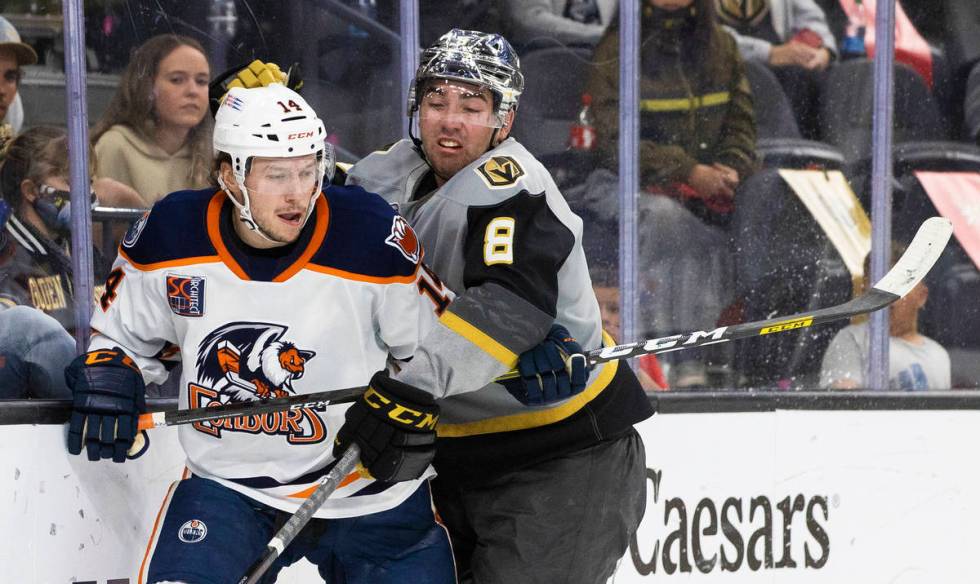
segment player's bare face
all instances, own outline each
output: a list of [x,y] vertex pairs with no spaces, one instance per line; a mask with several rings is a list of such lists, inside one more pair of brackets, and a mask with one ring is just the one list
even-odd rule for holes
[[154,109],[158,126],[166,128],[189,130],[197,126],[208,112],[208,86],[210,75],[210,70],[205,56],[190,46],[179,46],[161,61],[153,85]]
[[5,50],[0,50],[0,122],[5,117],[17,93],[18,88],[19,74],[18,63],[15,56],[12,52]]
[[[293,158],[254,158],[245,181],[249,194],[250,209],[253,219],[264,234],[279,244],[288,244],[297,240],[306,221],[307,215],[318,181],[318,168],[315,154]],[[256,247],[269,247],[269,243],[248,229],[240,234],[245,242]]]
[[494,116],[492,93],[487,89],[465,83],[437,81],[427,86],[424,91],[419,110],[419,124],[423,148],[440,186],[463,168],[484,154],[488,148],[494,131],[500,125]]

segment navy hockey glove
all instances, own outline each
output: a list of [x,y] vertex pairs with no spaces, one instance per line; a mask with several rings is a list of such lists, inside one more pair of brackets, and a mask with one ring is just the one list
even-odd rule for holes
[[588,362],[581,346],[563,325],[555,324],[541,343],[520,355],[518,361],[518,378],[509,379],[501,383],[517,399],[526,405],[544,405],[572,397],[585,389],[589,371]]
[[347,410],[345,424],[339,429],[333,452],[338,459],[353,441],[361,448],[360,462],[378,481],[393,482],[412,480],[421,477],[434,457],[436,436],[435,428],[439,414],[439,407],[430,394],[414,387],[392,379],[383,370],[372,377],[367,391]]
[[[137,436],[138,416],[146,410],[144,381],[135,362],[119,348],[110,350],[94,350],[79,356],[71,362],[65,371],[66,383],[73,391],[73,403],[68,435],[68,449],[71,454],[80,454],[84,444],[90,461],[109,457],[115,462],[124,462]],[[140,455],[146,450],[144,445],[132,458]]]

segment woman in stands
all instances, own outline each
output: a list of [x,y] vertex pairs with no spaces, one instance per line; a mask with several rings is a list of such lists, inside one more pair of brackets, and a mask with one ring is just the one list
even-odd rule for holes
[[[644,336],[661,336],[688,329],[697,329],[715,321],[731,299],[732,257],[727,229],[739,186],[757,168],[755,115],[748,81],[734,40],[715,23],[713,0],[642,0],[640,63],[640,181],[645,194],[640,199],[640,269],[646,280],[641,314]],[[587,85],[595,110],[600,164],[615,172],[617,168],[619,99],[619,28],[615,19],[595,50],[593,71]],[[684,351],[684,364],[675,363],[671,387],[702,386],[706,383],[704,366],[696,352]]]
[[117,92],[94,131],[93,139],[99,162],[97,175],[113,178],[133,187],[142,196],[143,206],[148,207],[168,193],[179,190],[205,187],[209,182],[208,174],[211,157],[211,120],[208,103],[208,88],[210,69],[203,48],[196,40],[178,35],[169,34],[153,37],[136,50],[123,75]]

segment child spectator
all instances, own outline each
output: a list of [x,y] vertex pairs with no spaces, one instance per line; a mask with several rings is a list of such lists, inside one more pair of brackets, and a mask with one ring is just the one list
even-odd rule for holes
[[[593,289],[600,307],[604,332],[611,336],[615,342],[619,343],[636,341],[633,339],[622,339],[620,335],[620,293],[616,283],[616,265],[599,262],[590,264],[590,273],[593,283]],[[641,356],[636,359],[637,366],[635,372],[644,390],[648,392],[669,390],[669,386],[664,372],[656,355],[651,354]]]
[[148,207],[168,193],[178,190],[203,187],[208,184],[211,158],[211,120],[208,103],[209,66],[203,49],[197,41],[183,36],[169,34],[153,37],[136,50],[121,79],[120,85],[106,112],[94,129],[93,140],[99,162],[97,172],[99,176],[112,178],[132,187],[141,195],[143,207]]
[[[928,289],[924,283],[919,283],[908,294],[891,305],[889,322],[890,328],[889,359],[889,388],[893,390],[947,390],[951,388],[951,362],[947,351],[932,339],[918,332],[918,315],[928,299]],[[869,348],[869,325],[867,321],[857,324],[852,324],[839,331],[830,344],[824,356],[821,370],[820,387],[836,389],[853,389],[866,388],[867,357]],[[892,243],[892,266],[905,251],[903,246]],[[870,269],[870,253],[865,260],[864,268],[866,288]]]

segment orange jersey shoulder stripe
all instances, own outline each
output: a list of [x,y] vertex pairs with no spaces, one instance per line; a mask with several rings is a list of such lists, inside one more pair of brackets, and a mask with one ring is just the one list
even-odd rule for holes
[[300,271],[309,261],[322,244],[327,233],[330,219],[329,207],[325,197],[321,194],[317,199],[315,204],[316,224],[315,230],[305,250],[297,260],[285,270],[274,278],[272,282],[284,282]]
[[415,282],[418,270],[418,265],[412,275],[384,277],[366,275],[311,263],[305,266],[305,269],[328,275],[350,280],[380,284],[384,284],[399,283],[410,284]]
[[229,252],[221,239],[219,226],[220,212],[224,201],[227,196],[223,190],[218,190],[212,198],[208,206],[207,217],[207,230],[209,238],[217,253],[221,261],[237,276],[243,280],[251,280],[242,268]]
[[124,258],[135,268],[141,271],[151,271],[166,268],[208,263],[214,263],[222,261],[219,256],[197,256],[159,262],[147,263],[141,263],[134,261],[120,246],[119,254]]

